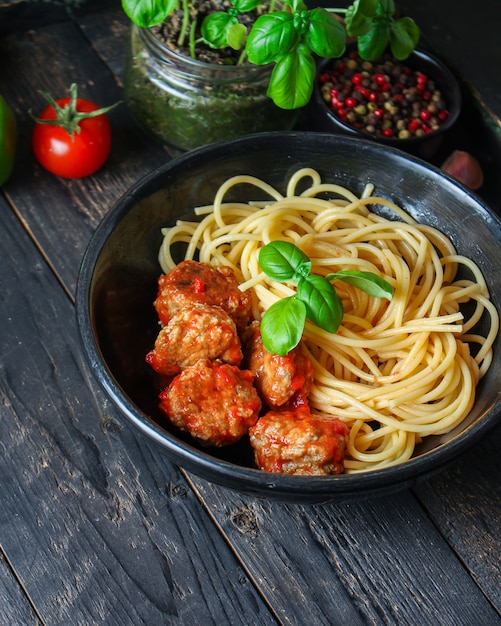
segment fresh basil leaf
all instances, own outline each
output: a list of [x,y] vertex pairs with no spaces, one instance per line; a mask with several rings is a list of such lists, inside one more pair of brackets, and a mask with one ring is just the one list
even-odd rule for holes
[[338,329],[344,313],[342,303],[339,297],[331,283],[323,277],[312,273],[308,278],[303,279],[298,283],[297,298],[305,304],[306,308],[306,316],[315,324],[328,332],[335,333]]
[[305,42],[314,53],[323,58],[332,58],[341,56],[345,50],[346,34],[342,25],[333,15],[322,8],[315,8],[309,12],[309,24],[305,39]]
[[347,8],[345,16],[346,32],[351,36],[357,37],[366,33],[370,30],[371,25],[378,6],[378,0],[355,0],[355,2]]
[[293,12],[301,11],[305,11],[307,10],[307,6],[303,0],[282,0],[283,3],[291,8]]
[[168,15],[178,6],[178,0],[122,0],[122,7],[125,13],[133,22],[141,27],[148,28],[160,23],[165,20]]
[[267,93],[277,106],[284,109],[296,109],[307,105],[313,92],[316,69],[315,61],[311,52],[307,46],[299,46],[292,51],[278,59],[271,75]]
[[232,0],[232,6],[240,12],[249,12],[253,10],[262,4],[262,0]]
[[215,49],[221,48],[228,45],[227,32],[230,27],[238,24],[238,20],[234,17],[224,12],[218,11],[207,16],[202,23],[201,33],[204,43]]
[[352,37],[358,37],[365,34],[369,31],[371,27],[373,22],[373,18],[363,15],[364,14],[353,15],[349,12],[351,7],[349,7],[345,16],[346,30],[347,34]]
[[297,275],[302,276],[309,273],[311,266],[311,262],[308,257],[296,246],[290,242],[282,241],[274,241],[264,246],[259,253],[259,263],[263,271],[271,278],[278,281],[285,281],[294,279]]
[[374,20],[370,29],[367,33],[358,37],[358,50],[361,58],[365,60],[376,60],[383,54],[388,44],[390,29],[390,23],[384,20]]
[[395,4],[394,0],[378,0],[376,12],[376,15],[383,16],[392,20],[395,13]]
[[291,350],[298,345],[301,339],[306,318],[306,307],[304,303],[299,300],[294,296],[283,298],[275,303],[265,312],[261,321],[260,328],[264,346],[270,353],[284,356]]
[[294,27],[294,18],[292,14],[283,12],[274,12],[276,13],[261,15],[255,22],[249,34],[246,44],[246,52],[250,62],[259,65],[266,64],[277,61],[281,57],[288,54],[297,44],[299,40],[299,36]]
[[358,11],[363,14],[367,16],[373,16],[376,14],[379,4],[379,0],[355,0],[354,4],[358,6]]
[[240,50],[243,46],[247,32],[246,26],[238,22],[231,25],[227,30],[227,40],[228,44],[232,49],[236,50]]
[[390,29],[390,34],[389,34],[391,50],[394,57],[399,60],[405,60],[412,52],[419,41],[420,36],[420,32],[419,28],[411,18],[406,17],[398,20],[393,23]]
[[371,272],[366,272],[354,270],[344,270],[326,276],[326,280],[330,281],[338,279],[357,288],[371,296],[391,300],[394,292],[393,288],[386,280]]

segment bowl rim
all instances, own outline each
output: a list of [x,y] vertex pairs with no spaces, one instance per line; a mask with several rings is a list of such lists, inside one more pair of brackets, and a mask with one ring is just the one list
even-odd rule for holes
[[[372,140],[358,137],[308,131],[276,131],[269,133],[257,133],[207,145],[177,156],[139,179],[131,188],[119,197],[98,225],[85,250],[80,266],[75,295],[76,320],[83,352],[96,379],[122,413],[144,434],[168,451],[172,462],[196,474],[203,468],[214,482],[234,489],[235,480],[239,481],[243,492],[264,495],[264,490],[280,499],[302,499],[307,484],[310,496],[307,500],[329,501],[357,494],[368,493],[377,488],[376,496],[409,486],[443,468],[476,443],[498,424],[495,419],[501,408],[499,404],[489,409],[475,422],[445,443],[403,463],[359,473],[328,476],[302,476],[270,473],[251,467],[241,466],[216,457],[181,440],[148,417],[127,395],[108,368],[96,341],[91,304],[91,290],[95,264],[109,236],[120,221],[135,205],[130,202],[148,196],[147,190],[156,188],[156,181],[171,171],[204,159],[214,151],[222,148],[231,152],[234,146],[267,145],[274,139],[294,142],[315,141],[320,135],[330,140],[374,150],[383,148]],[[439,168],[392,146],[383,146],[384,150],[413,163],[420,169],[425,169],[470,197],[479,211],[494,221],[501,234],[501,218],[473,192]]]

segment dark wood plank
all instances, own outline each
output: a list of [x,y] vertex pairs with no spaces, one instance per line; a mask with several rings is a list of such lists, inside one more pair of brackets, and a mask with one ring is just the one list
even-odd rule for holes
[[125,58],[125,51],[130,23],[127,17],[115,1],[105,0],[104,6],[100,6],[98,11],[92,8],[92,4],[86,6],[86,11],[78,12],[77,22],[91,43],[94,50],[114,74],[118,83],[122,85],[123,81]]
[[0,252],[0,450],[0,542],[16,575],[45,624],[134,624],[191,623],[271,624],[275,621],[179,471],[164,458],[159,458],[138,433],[132,432],[100,392],[82,359],[72,304],[27,237],[14,215],[0,198],[0,231],[3,237]]
[[42,623],[31,605],[14,575],[5,557],[4,553],[0,550],[0,624],[7,625],[23,624],[25,626],[41,626]]
[[419,498],[446,540],[455,550],[476,582],[490,600],[497,611],[501,613],[501,426],[486,437],[484,441],[466,454],[449,469],[416,489]]
[[[426,512],[409,491],[388,498],[352,504],[305,507],[264,502],[247,498],[238,499],[200,479],[193,478],[205,501],[210,503],[215,517],[254,579],[259,582],[269,603],[287,624],[301,625],[304,614],[308,616],[308,624],[450,624],[466,626],[501,623],[500,613],[494,609],[484,595],[494,598],[498,592],[487,585],[479,589],[467,570],[432,523]],[[485,545],[481,537],[477,537],[477,545]]]

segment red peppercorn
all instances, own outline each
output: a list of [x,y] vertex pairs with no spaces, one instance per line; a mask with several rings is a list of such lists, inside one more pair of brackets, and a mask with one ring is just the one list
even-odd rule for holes
[[350,108],[354,108],[358,104],[356,99],[353,97],[349,96],[345,99],[345,103],[346,107]]
[[376,73],[372,78],[372,79],[376,85],[380,86],[386,82],[385,76],[381,73]]
[[423,86],[427,84],[428,80],[428,77],[424,74],[420,72],[417,72],[416,75],[416,82],[419,86]]
[[364,99],[367,100],[369,99],[370,93],[368,89],[360,85],[357,85],[355,88],[356,91],[361,94]]
[[390,128],[385,128],[382,132],[383,136],[390,138],[394,136],[393,130]]
[[351,80],[354,85],[360,85],[360,84],[363,80],[364,77],[363,76],[361,73],[357,72],[352,76]]
[[419,116],[423,121],[427,121],[429,120],[431,116],[428,110],[421,110],[419,114]]

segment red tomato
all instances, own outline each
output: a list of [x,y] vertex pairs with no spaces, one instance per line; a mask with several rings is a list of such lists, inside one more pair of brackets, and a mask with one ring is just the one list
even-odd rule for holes
[[[55,103],[57,107],[52,104],[46,107],[37,119],[32,136],[32,144],[34,152],[36,158],[43,167],[55,175],[67,178],[81,178],[96,172],[104,163],[110,153],[111,145],[111,132],[109,122],[104,112],[112,108],[102,109],[103,113],[94,117],[84,117],[87,113],[100,110],[98,106],[92,102],[81,98],[59,98]],[[42,120],[59,120],[57,124],[45,124]],[[55,108],[60,107],[59,114]]]

